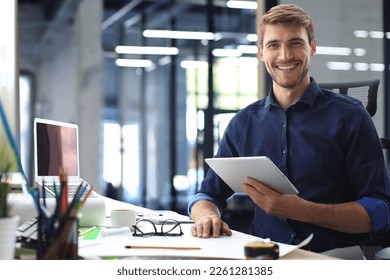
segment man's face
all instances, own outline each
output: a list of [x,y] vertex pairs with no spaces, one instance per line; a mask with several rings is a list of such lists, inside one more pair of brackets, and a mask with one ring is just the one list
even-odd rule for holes
[[316,46],[314,39],[309,45],[308,35],[303,27],[295,25],[290,25],[272,24],[265,27],[263,38],[263,43],[260,47],[260,59],[264,62],[268,72],[275,83],[284,88],[292,89],[298,85],[300,85],[303,80],[309,81],[309,75],[310,57],[315,54]]

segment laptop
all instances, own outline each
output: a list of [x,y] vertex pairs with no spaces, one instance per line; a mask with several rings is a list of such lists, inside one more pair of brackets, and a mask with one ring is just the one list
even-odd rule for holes
[[[69,189],[68,192],[69,198],[72,198],[81,184],[87,184],[80,176],[79,159],[78,126],[74,124],[39,118],[34,118],[34,161],[35,183],[41,186],[44,184],[48,193],[55,195],[54,184],[59,189],[60,181],[61,168],[67,176]],[[90,197],[98,196],[96,192],[92,192]]]
[[[54,197],[52,200],[48,199],[48,208],[51,212],[56,204],[55,197],[54,184],[56,184],[56,189],[58,194],[60,179],[60,168],[62,168],[67,175],[68,181],[68,199],[72,200],[77,191],[81,183],[87,184],[88,189],[92,187],[80,177],[79,152],[79,143],[78,126],[75,124],[39,118],[34,118],[34,162],[35,184],[42,185],[44,182],[46,193]],[[106,214],[105,198],[96,192],[92,191],[81,211],[80,226],[100,225],[104,222]]]

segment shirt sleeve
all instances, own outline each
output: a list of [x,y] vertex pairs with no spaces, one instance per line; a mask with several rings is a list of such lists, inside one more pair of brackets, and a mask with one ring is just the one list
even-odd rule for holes
[[377,198],[365,197],[364,197],[356,201],[360,204],[366,209],[371,220],[372,229],[370,230],[373,232],[377,232],[382,230],[390,226],[390,217],[389,208],[387,204],[382,200]]
[[191,200],[188,205],[188,210],[187,208],[188,214],[190,217],[191,215],[191,209],[194,204],[198,201],[202,200],[206,200],[211,202],[214,203],[221,212],[224,207],[222,203],[217,199],[213,196],[209,194],[198,192],[200,193],[195,194],[195,195]]

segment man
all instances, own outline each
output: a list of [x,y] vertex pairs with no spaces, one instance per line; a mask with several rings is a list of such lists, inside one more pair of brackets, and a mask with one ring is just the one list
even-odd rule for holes
[[[353,246],[368,241],[373,234],[385,232],[390,228],[390,185],[380,142],[372,120],[360,102],[355,99],[323,89],[319,89],[315,81],[309,74],[310,59],[316,52],[313,23],[309,15],[300,7],[290,4],[275,6],[262,17],[258,30],[259,54],[273,80],[272,90],[267,97],[252,104],[237,113],[228,126],[215,157],[268,156],[290,180],[299,191],[298,195],[279,194],[258,181],[248,178],[243,184],[243,188],[255,204],[255,216],[251,225],[251,234],[283,243],[297,244],[313,233],[315,238],[304,248],[318,252],[335,248]],[[200,190],[189,204],[190,215],[196,224],[191,228],[193,236],[204,238],[233,234],[228,225],[221,220],[221,213],[226,205],[226,201],[234,192],[210,169],[202,183]]]

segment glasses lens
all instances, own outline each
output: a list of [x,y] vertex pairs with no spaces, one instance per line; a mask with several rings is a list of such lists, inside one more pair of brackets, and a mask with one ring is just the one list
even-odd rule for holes
[[183,235],[180,224],[178,221],[171,219],[167,219],[169,220],[164,221],[162,225],[161,226],[161,231],[164,235],[177,236]]
[[143,220],[139,220],[134,227],[135,229],[134,235],[143,236],[151,236],[156,234],[156,228],[153,222],[149,220],[145,219],[141,219]]

